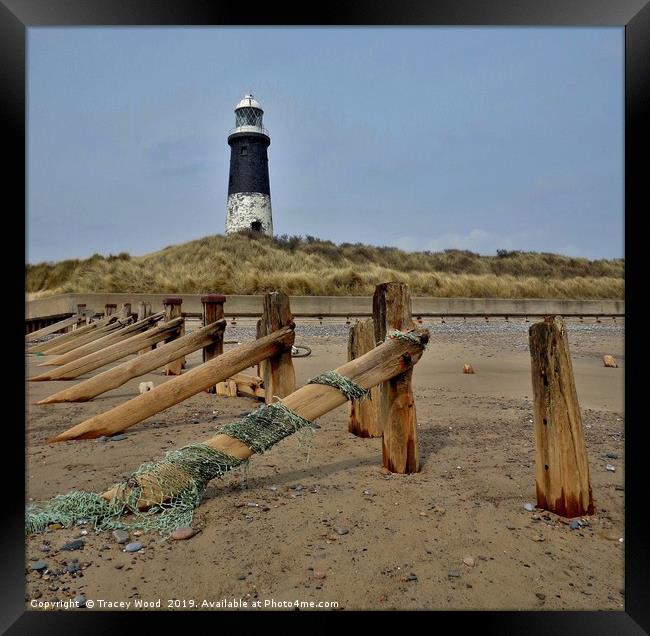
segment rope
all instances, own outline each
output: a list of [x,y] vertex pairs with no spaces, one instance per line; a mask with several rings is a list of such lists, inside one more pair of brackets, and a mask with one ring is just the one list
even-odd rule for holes
[[426,344],[422,342],[418,336],[413,333],[407,333],[397,330],[392,330],[387,334],[387,338],[396,339],[415,344],[423,348],[426,348]]
[[308,384],[319,384],[333,387],[341,392],[349,401],[354,400],[359,400],[370,397],[370,391],[362,387],[334,370],[321,374],[309,380]]

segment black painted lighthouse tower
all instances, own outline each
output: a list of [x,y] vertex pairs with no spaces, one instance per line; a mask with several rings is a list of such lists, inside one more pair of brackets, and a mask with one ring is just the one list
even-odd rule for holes
[[262,122],[263,111],[258,101],[253,98],[252,94],[247,94],[235,107],[235,127],[227,138],[231,151],[226,219],[226,235],[247,229],[272,236],[273,232],[267,149],[270,144],[270,137]]

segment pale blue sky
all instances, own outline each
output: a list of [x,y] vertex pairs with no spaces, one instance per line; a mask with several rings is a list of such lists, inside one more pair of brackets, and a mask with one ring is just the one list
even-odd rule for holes
[[28,174],[27,257],[29,262],[123,252],[138,255],[224,230],[229,158],[227,135],[234,122],[233,107],[250,88],[262,104],[271,138],[269,165],[275,234],[308,234],[337,242],[360,242],[422,250],[461,248],[492,255],[499,248],[557,252],[593,258],[623,257],[624,202],[623,198],[624,32],[622,28],[101,28],[29,28],[28,33]]

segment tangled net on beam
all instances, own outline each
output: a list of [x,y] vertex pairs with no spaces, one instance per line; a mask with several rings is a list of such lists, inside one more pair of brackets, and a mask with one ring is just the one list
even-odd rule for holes
[[[144,463],[124,482],[113,486],[114,496],[110,502],[96,493],[76,491],[57,496],[48,502],[28,506],[26,512],[26,533],[42,532],[49,524],[58,523],[66,527],[76,524],[91,523],[96,531],[111,529],[154,530],[167,537],[175,530],[191,524],[194,510],[201,501],[207,485],[210,481],[248,462],[202,444],[191,444],[179,449],[168,452],[161,461]],[[238,421],[223,426],[218,432],[224,433],[245,443],[256,453],[261,453],[298,430],[313,427],[312,423],[295,414],[282,403],[278,403],[263,406]],[[146,511],[139,510],[137,505],[144,500],[150,503]]]

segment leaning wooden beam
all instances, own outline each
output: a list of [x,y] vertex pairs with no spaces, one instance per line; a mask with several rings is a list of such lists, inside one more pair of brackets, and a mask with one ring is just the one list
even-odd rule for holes
[[573,374],[566,328],[560,316],[548,316],[543,321],[532,325],[529,330],[529,341],[534,402],[534,421],[536,445],[536,482],[537,506],[565,517],[574,517],[593,514],[594,508],[587,455],[581,416]]
[[135,334],[142,332],[154,325],[162,318],[162,312],[139,321],[131,322],[131,319],[117,319],[123,326],[102,337],[50,360],[39,366],[48,366],[53,365],[60,366],[100,350],[121,341],[129,338]]
[[68,327],[75,325],[80,321],[85,319],[85,315],[81,314],[75,314],[75,315],[63,320],[57,322],[38,330],[25,335],[26,342],[30,342],[46,335],[49,335]]
[[[430,334],[425,329],[411,332],[418,337],[420,343],[396,339],[389,339],[366,354],[337,368],[337,372],[365,389],[369,389],[411,369],[421,357]],[[309,421],[313,421],[344,403],[347,399],[340,391],[330,386],[318,384],[307,384],[281,400],[284,405],[297,415]],[[142,490],[136,506],[140,510],[144,510],[155,504],[170,498],[187,486],[179,474],[175,474],[176,480],[174,492],[162,491],[158,480],[150,478],[145,471],[135,478]],[[255,451],[239,440],[222,433],[202,442],[204,444],[233,457],[244,460],[252,456]],[[110,490],[102,494],[103,498],[110,501],[118,494],[122,497],[129,495],[122,486]]]
[[141,421],[210,387],[255,364],[259,361],[276,354],[293,338],[293,324],[260,339],[242,345],[154,388],[106,412],[91,418],[47,441],[56,442],[74,439],[85,439],[118,433]]
[[57,356],[62,355],[96,340],[123,327],[125,324],[129,324],[130,321],[121,321],[116,314],[102,320],[111,321],[106,324],[96,329],[85,333],[77,338],[57,344],[43,352],[46,356]]
[[123,385],[129,380],[143,375],[161,367],[182,355],[187,355],[202,348],[223,332],[226,326],[226,320],[220,320],[139,356],[135,359],[127,361],[73,386],[65,389],[39,401],[37,404],[46,404],[64,402],[83,402]]
[[[350,400],[350,412],[348,428],[349,432],[359,437],[382,437],[381,423],[378,414],[378,408],[380,400],[380,386],[371,388],[370,399],[358,400]],[[355,325],[350,326],[348,344],[348,360],[353,360],[375,348],[375,339],[374,322],[371,318],[363,321],[357,321]]]
[[[45,353],[49,356],[49,351],[65,343],[75,342],[84,343],[79,340],[84,336],[88,336],[91,332],[95,332],[111,323],[116,321],[116,317],[110,317],[93,322],[78,329],[73,332],[69,332],[42,343],[28,347],[27,353]],[[74,346],[79,346],[75,344]]]
[[[393,377],[381,386],[381,397],[379,403],[379,420],[382,431],[382,449],[383,467],[395,473],[411,473],[419,471],[418,441],[415,404],[411,385],[412,379],[412,367],[404,373]],[[373,316],[376,342],[382,342],[391,330],[408,331],[415,327],[411,315],[411,301],[407,284],[390,282],[378,285],[373,296]]]
[[[260,365],[260,374],[263,379],[266,392],[266,403],[271,403],[275,397],[281,398],[295,391],[295,373],[292,360],[291,348],[293,344],[293,339],[286,347]],[[289,324],[293,324],[293,317],[291,313],[288,296],[281,292],[273,292],[265,294],[263,302],[263,314],[257,328],[258,336],[271,333]]]
[[28,379],[32,381],[67,380],[76,378],[134,353],[143,347],[153,345],[163,341],[172,339],[178,334],[184,323],[184,318],[178,318],[138,334],[95,352],[72,361],[59,367]]

